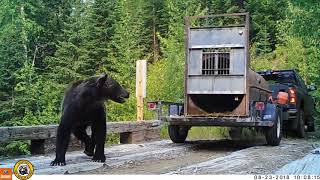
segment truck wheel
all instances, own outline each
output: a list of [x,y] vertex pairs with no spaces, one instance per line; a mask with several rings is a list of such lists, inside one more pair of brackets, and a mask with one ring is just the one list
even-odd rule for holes
[[315,132],[315,124],[314,119],[311,115],[308,119],[308,123],[307,130],[309,132]]
[[279,145],[281,140],[282,134],[282,129],[283,131],[282,124],[282,120],[280,116],[280,113],[279,110],[276,114],[276,119],[273,126],[271,127],[266,127],[265,132],[265,137],[268,145],[275,146]]
[[298,118],[297,128],[296,133],[297,131],[297,136],[300,138],[304,138],[305,136],[305,125],[304,116],[304,112],[301,108],[298,112],[297,118]]
[[187,137],[188,133],[188,129],[186,127],[175,125],[169,125],[168,127],[168,131],[170,139],[175,143],[184,143]]

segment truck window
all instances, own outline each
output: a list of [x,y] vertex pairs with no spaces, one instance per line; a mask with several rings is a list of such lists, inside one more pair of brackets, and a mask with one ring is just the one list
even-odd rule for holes
[[298,85],[296,78],[294,74],[294,72],[290,71],[284,71],[282,72],[274,72],[270,75],[262,75],[269,84],[281,83],[282,84],[287,84],[289,83]]

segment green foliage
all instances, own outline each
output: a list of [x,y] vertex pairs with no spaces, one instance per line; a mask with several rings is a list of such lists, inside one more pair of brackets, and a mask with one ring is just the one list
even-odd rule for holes
[[[224,139],[229,137],[229,130],[228,128],[214,127],[193,127],[189,130],[188,135],[188,137],[186,137],[190,140],[202,140],[209,139],[207,140],[218,139]],[[163,124],[160,129],[160,137],[163,139],[169,139],[168,128],[168,124]]]
[[[307,57],[306,50],[303,46],[302,41],[297,38],[292,37],[288,37],[288,38],[285,43],[286,44],[278,45],[278,46],[275,51],[274,51],[270,53],[259,56],[255,56],[252,52],[251,56],[252,60],[252,65],[255,70],[278,69],[296,69],[300,71],[300,72],[303,76],[307,74],[307,67],[306,59]],[[252,47],[251,52],[255,51],[256,45],[255,43]]]
[[106,143],[110,145],[119,144],[120,144],[120,138],[119,133],[114,133],[112,134],[108,134],[107,138],[106,139]]
[[[0,25],[1,30],[0,37],[0,51],[1,55],[0,64],[0,94],[1,98],[0,107],[0,124],[5,125],[39,124],[56,122],[53,118],[57,116],[57,100],[59,92],[52,83],[46,78],[44,69],[46,68],[44,63],[44,59],[52,55],[55,50],[55,44],[62,32],[63,26],[62,22],[68,14],[70,7],[70,2],[68,1],[54,3],[53,1],[5,1],[1,4]],[[43,119],[34,121],[29,119],[25,121],[26,116],[35,119],[39,117],[43,117]],[[58,18],[56,18],[58,13],[64,13]],[[52,89],[48,89],[48,85],[55,87]]]
[[277,43],[282,41],[277,36],[279,30],[277,27],[278,23],[285,18],[285,9],[287,9],[288,0],[249,0],[244,2],[244,7],[247,12],[250,12],[252,22],[251,23],[252,28],[250,33],[252,40],[256,46],[254,53],[258,55],[262,55],[266,53],[270,52],[275,49]]
[[228,128],[214,127],[192,127],[189,132],[188,137],[188,139],[197,140],[210,139],[208,140],[217,139],[224,139],[229,137],[229,133]]
[[118,16],[118,20],[113,25],[114,29],[114,33],[109,43],[109,47],[108,52],[107,59],[112,62],[112,71],[110,72],[114,79],[120,82],[131,94],[130,98],[128,99],[127,103],[123,104],[117,104],[112,102],[108,103],[108,117],[111,121],[132,120],[136,119],[136,114],[135,83],[134,81],[135,77],[135,71],[136,61],[144,58],[144,54],[146,47],[143,42],[144,38],[146,35],[144,31],[143,32],[144,27],[143,16],[145,13],[145,6],[142,0],[132,1],[120,0],[117,5],[114,13]]
[[110,101],[109,100],[106,104],[108,110],[107,111],[107,116],[108,121],[129,121],[136,120],[136,101],[135,94],[131,94],[131,97],[128,99],[126,103],[122,104],[117,103]]
[[[319,66],[320,68],[319,54],[320,48],[319,43],[320,31],[314,26],[318,26],[320,22],[317,18],[320,12],[318,3],[311,2],[307,3],[299,1],[290,1],[288,4],[288,8],[283,12],[286,14],[286,18],[279,22],[276,27],[278,30],[278,37],[281,37],[281,43],[277,44],[275,51],[261,55],[257,55],[255,52],[257,47],[255,43],[251,51],[252,65],[254,69],[258,70],[273,69],[297,69],[307,84],[313,84],[320,85]],[[320,98],[319,90],[313,93],[316,98]]]
[[163,124],[160,128],[160,138],[163,139],[169,139],[168,128],[168,124],[164,123],[166,124]]
[[[319,42],[320,32],[318,27],[320,23],[319,19],[320,9],[320,3],[313,1],[305,1],[293,0],[288,2],[288,8],[282,11],[286,16],[280,21],[276,25],[278,41],[279,42],[276,46],[275,51],[261,55],[257,55],[256,50],[257,45],[255,43],[251,49],[252,67],[257,70],[274,69],[295,69],[299,71],[306,84],[316,84],[319,88],[320,82],[319,70],[320,64],[320,54],[319,56],[320,48]],[[317,111],[316,122],[319,126],[320,122],[319,114],[320,110],[319,105],[320,91],[318,90],[311,94],[316,98],[316,107]]]
[[13,141],[9,143],[6,143],[0,144],[0,158],[3,157],[16,156],[22,154],[30,155],[30,150],[29,148],[30,142],[24,141]]
[[[183,18],[186,16],[197,15],[201,15],[205,13],[195,1],[179,2],[169,0],[165,2],[167,12],[170,17],[167,37],[164,37],[158,34],[159,40],[160,38],[161,49],[163,53],[163,58],[161,61],[157,61],[150,65],[149,65],[147,85],[147,100],[163,100],[177,102],[182,102],[183,98],[184,70],[184,60],[185,62],[184,53],[184,25]],[[185,9],[181,8],[183,7],[188,7]]]

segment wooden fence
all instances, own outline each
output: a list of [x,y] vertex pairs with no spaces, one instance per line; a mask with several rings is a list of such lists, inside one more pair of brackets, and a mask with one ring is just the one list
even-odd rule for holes
[[[58,125],[40,125],[38,126],[22,126],[4,127],[0,127],[0,143],[16,140],[31,140],[31,154],[42,154],[54,151],[55,147],[55,143],[57,130]],[[120,143],[137,143],[147,141],[156,140],[160,139],[160,129],[161,121],[157,120],[152,120],[148,121],[136,121],[114,122],[107,122],[107,134],[118,133],[120,137]],[[84,145],[72,135],[70,143],[70,150],[79,149]],[[91,133],[88,128],[88,133]]]

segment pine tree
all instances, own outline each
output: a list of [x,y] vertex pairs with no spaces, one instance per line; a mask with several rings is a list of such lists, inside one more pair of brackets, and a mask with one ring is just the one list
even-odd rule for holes
[[108,49],[111,39],[115,32],[114,24],[119,20],[119,16],[116,13],[116,9],[118,1],[101,0],[97,0],[89,3],[87,18],[87,23],[85,27],[85,40],[84,42],[87,53],[82,57],[88,62],[88,66],[85,67],[88,74],[92,75],[103,72],[111,72],[115,71],[113,67],[114,67],[112,60],[107,58],[109,54]]
[[109,51],[108,58],[114,63],[113,67],[116,73],[114,73],[114,77],[130,89],[134,89],[134,85],[132,83],[132,77],[135,77],[135,62],[143,58],[144,56],[143,52],[145,52],[145,44],[143,43],[145,39],[144,26],[144,22],[142,18],[144,14],[144,7],[143,0],[133,1],[119,0],[115,12],[119,18],[117,22],[114,25],[114,34],[111,39],[109,47]]
[[[43,61],[47,55],[52,55],[55,50],[55,43],[60,34],[62,26],[56,26],[60,23],[56,21],[45,21],[51,19],[53,15],[57,15],[69,1],[60,2],[52,1],[10,1],[4,0],[1,7],[0,20],[0,26],[2,30],[0,34],[0,51],[2,55],[0,58],[0,76],[4,81],[0,80],[1,87],[4,95],[1,97],[2,103],[0,103],[1,108],[0,117],[0,123],[6,121],[6,124],[31,124],[23,120],[28,113],[33,117],[51,107],[46,107],[44,103],[50,101],[50,98],[46,99],[42,99],[43,92],[44,84],[40,80],[45,68]],[[47,27],[56,27],[55,29]],[[62,20],[63,15],[60,14]],[[54,4],[51,9],[49,8]],[[59,9],[54,11],[55,8]]]
[[81,1],[78,1],[73,4],[73,11],[68,19],[65,23],[62,37],[63,41],[60,41],[57,45],[57,50],[53,57],[47,57],[46,63],[48,70],[48,77],[55,82],[62,85],[65,85],[81,78],[92,75],[86,71],[86,67],[88,66],[88,62],[85,57],[87,56],[88,52],[85,48],[85,43],[86,36],[84,28],[86,24],[86,4]]
[[251,19],[252,20],[251,25],[251,33],[250,35],[253,43],[255,42],[261,44],[259,53],[266,53],[270,52],[275,49],[278,40],[277,36],[278,30],[277,25],[278,21],[285,18],[285,13],[284,9],[286,9],[288,5],[287,4],[287,0],[249,0],[244,2],[244,7],[246,11],[250,13]]
[[114,71],[110,74],[118,81],[127,89],[131,92],[131,96],[126,104],[126,108],[120,107],[123,106],[115,103],[108,107],[109,111],[108,115],[110,119],[132,119],[136,118],[135,115],[135,71],[136,61],[139,60],[144,59],[147,45],[146,43],[147,37],[147,31],[145,31],[145,22],[146,8],[143,0],[131,1],[123,0],[119,0],[117,5],[115,9],[115,13],[119,19],[114,23],[114,33],[110,41],[108,55],[107,59],[111,61],[113,66]]
[[27,60],[28,54],[27,56],[28,51],[27,47],[26,36],[27,32],[26,27],[25,13],[24,9],[26,5],[25,3],[12,1],[4,1],[1,7],[0,22],[0,29],[1,27],[0,36],[0,54],[1,52],[0,61],[0,115],[0,123],[9,120],[17,114],[19,114],[14,106],[15,99],[14,95],[14,88],[17,82],[16,77],[14,73],[24,66],[23,65]]
[[148,82],[155,82],[153,83],[148,83],[148,98],[151,100],[156,100],[181,101],[183,98],[183,92],[184,64],[185,60],[184,53],[184,16],[202,15],[206,13],[206,9],[202,9],[200,1],[194,0],[182,1],[166,0],[164,10],[168,16],[168,29],[167,36],[163,37],[159,36],[162,54],[162,59],[150,66],[149,70],[150,74],[148,78]]
[[149,60],[154,61],[158,60],[161,56],[160,45],[160,41],[158,35],[165,37],[168,35],[167,31],[168,33],[169,20],[168,22],[169,17],[166,11],[165,10],[165,1],[161,0],[145,0],[146,13],[144,13],[145,24],[146,40],[145,38],[144,42],[146,45],[146,54],[151,54]]

